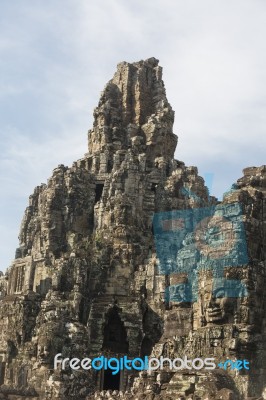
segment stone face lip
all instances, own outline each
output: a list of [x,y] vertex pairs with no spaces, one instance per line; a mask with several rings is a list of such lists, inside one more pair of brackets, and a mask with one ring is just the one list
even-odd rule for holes
[[[88,153],[70,167],[59,165],[45,184],[38,186],[31,196],[21,224],[20,243],[15,259],[5,275],[0,272],[0,399],[15,400],[76,400],[112,398],[127,399],[231,399],[260,398],[265,394],[266,380],[265,358],[266,296],[265,235],[266,219],[266,166],[245,168],[244,174],[224,196],[223,203],[210,195],[195,166],[188,167],[181,161],[173,159],[178,137],[173,133],[174,113],[166,97],[161,68],[156,58],[134,63],[120,62],[114,76],[107,84],[94,111],[94,124],[88,135]],[[222,365],[227,359],[250,361],[250,370],[238,372],[229,369],[173,371],[168,364],[161,370],[136,372],[124,371],[112,377],[109,371],[62,370],[54,367],[54,357],[59,353],[65,358],[124,357],[132,358],[145,356],[189,359],[210,357]]]

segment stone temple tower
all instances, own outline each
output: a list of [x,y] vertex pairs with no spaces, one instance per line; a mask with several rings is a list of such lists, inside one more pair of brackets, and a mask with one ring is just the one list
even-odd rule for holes
[[[266,272],[265,257],[266,207],[266,166],[246,168],[243,176],[224,197],[222,204],[212,197],[195,167],[186,167],[184,163],[173,158],[178,138],[173,132],[174,113],[167,99],[162,76],[162,69],[155,58],[134,63],[120,63],[114,76],[106,85],[95,110],[93,127],[88,134],[88,153],[70,167],[59,165],[45,185],[38,186],[30,197],[20,230],[20,246],[16,251],[16,258],[5,275],[0,276],[0,399],[64,400],[77,399],[232,399],[261,398],[266,384]],[[212,357],[218,362],[229,360],[248,360],[250,369],[219,368],[211,369],[173,370],[166,365],[163,370],[141,371],[123,370],[113,376],[111,369],[91,370],[54,369],[54,356],[59,353],[65,358],[122,357],[126,355],[130,360],[137,357],[200,358]],[[246,258],[238,256],[244,254],[243,239],[246,246]],[[238,292],[232,286],[232,282],[237,282]]]

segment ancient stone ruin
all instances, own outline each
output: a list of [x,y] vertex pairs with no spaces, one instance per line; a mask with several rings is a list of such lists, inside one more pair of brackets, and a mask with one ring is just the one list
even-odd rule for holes
[[[105,87],[94,113],[94,124],[88,135],[88,152],[71,167],[59,165],[47,183],[35,188],[24,215],[20,232],[20,244],[14,261],[5,274],[0,274],[0,399],[11,400],[153,399],[266,399],[266,266],[265,261],[266,205],[266,166],[246,168],[243,175],[224,196],[223,203],[212,197],[195,167],[186,167],[183,162],[173,159],[178,137],[173,133],[174,113],[166,97],[161,68],[155,58],[135,63],[120,63],[114,76]],[[162,370],[123,370],[113,376],[111,369],[91,370],[54,368],[54,358],[59,352],[63,358],[126,357],[131,360],[137,357],[200,358],[214,358],[216,363],[246,359],[250,368],[217,367],[211,370],[200,368],[172,370],[167,363]]]

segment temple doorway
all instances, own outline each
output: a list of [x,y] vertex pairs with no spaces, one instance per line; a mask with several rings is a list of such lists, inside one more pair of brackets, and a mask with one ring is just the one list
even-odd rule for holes
[[106,323],[104,330],[104,335],[103,348],[101,349],[110,351],[115,354],[119,353],[124,355],[128,353],[128,346],[127,335],[126,330],[123,323],[120,318],[117,307],[113,307],[107,314]]
[[115,375],[112,374],[113,370],[109,369],[108,369],[104,371],[103,384],[103,390],[120,390],[120,378],[121,372],[119,372]]

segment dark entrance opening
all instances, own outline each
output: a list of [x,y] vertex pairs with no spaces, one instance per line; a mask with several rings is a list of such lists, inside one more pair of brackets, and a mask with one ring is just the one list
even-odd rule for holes
[[127,335],[126,330],[123,323],[120,318],[118,311],[119,310],[115,307],[109,311],[107,315],[107,319],[106,324],[104,329],[104,333],[103,350],[108,350],[114,353],[118,353],[127,354],[128,352],[128,346]]
[[146,357],[144,356],[149,356],[151,353],[153,348],[153,344],[152,342],[149,338],[145,337],[142,342],[141,346],[141,350],[140,352],[141,358]]
[[4,384],[5,370],[5,363],[0,360],[0,385]]
[[112,374],[113,370],[109,369],[108,369],[104,371],[104,375],[103,390],[119,390],[120,388],[120,372],[119,372],[115,375]]
[[151,191],[155,193],[156,193],[156,189],[158,184],[156,183],[152,183],[151,187]]
[[99,202],[102,196],[103,188],[104,188],[104,184],[96,184],[95,195],[95,203]]

